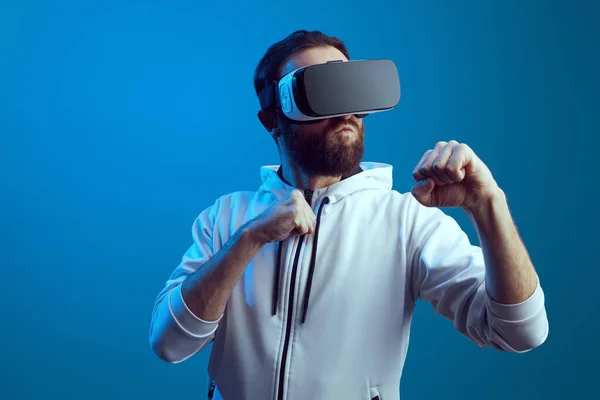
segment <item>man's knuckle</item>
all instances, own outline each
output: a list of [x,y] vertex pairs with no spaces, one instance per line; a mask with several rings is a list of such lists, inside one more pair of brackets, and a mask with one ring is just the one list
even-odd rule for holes
[[447,172],[452,173],[450,174],[457,175],[459,171],[459,170],[456,166],[448,166],[447,168]]
[[458,146],[459,149],[463,151],[469,151],[470,149],[470,148],[467,144],[463,143],[460,143]]

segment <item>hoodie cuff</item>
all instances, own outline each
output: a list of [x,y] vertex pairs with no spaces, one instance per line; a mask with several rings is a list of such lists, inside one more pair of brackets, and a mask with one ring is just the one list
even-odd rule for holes
[[169,299],[169,307],[173,317],[179,326],[193,336],[198,337],[209,337],[215,332],[223,315],[222,315],[215,321],[205,321],[193,314],[186,304],[182,296],[181,289],[181,285],[179,285],[171,291]]
[[510,322],[518,322],[525,321],[538,315],[545,308],[545,297],[538,278],[537,286],[533,294],[527,299],[522,302],[514,304],[504,304],[496,302],[487,295],[486,300],[488,308],[492,315],[498,319]]

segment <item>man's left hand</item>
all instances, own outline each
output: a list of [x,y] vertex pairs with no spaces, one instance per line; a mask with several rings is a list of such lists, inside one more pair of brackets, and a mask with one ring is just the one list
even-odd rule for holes
[[470,147],[463,143],[452,140],[448,142],[438,142],[434,149],[426,151],[422,158],[413,171],[413,177],[417,182],[412,189],[413,196],[422,204],[428,207],[459,207],[469,211],[493,198],[498,193],[499,188],[489,169],[476,155]]

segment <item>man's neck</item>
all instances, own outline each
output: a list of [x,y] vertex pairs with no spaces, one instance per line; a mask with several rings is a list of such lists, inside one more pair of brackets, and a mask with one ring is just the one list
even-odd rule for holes
[[322,188],[332,185],[363,171],[359,164],[355,169],[354,169],[348,173],[341,176],[337,176],[333,177],[329,176],[313,176],[305,174],[297,168],[290,168],[292,167],[282,165],[278,171],[280,178],[289,185],[295,188],[313,191]]

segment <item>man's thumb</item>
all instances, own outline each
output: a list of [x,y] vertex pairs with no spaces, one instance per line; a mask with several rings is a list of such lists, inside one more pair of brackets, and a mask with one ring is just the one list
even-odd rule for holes
[[427,180],[418,181],[413,187],[411,192],[416,199],[422,202],[428,202],[430,196],[432,192],[435,187],[435,182],[431,179],[425,179]]

